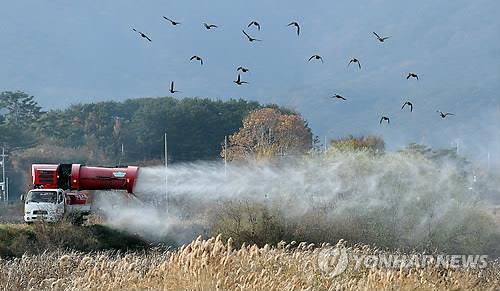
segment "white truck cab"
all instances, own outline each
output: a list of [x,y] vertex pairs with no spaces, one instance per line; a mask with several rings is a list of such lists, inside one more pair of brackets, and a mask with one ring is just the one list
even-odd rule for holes
[[68,192],[62,189],[33,189],[28,192],[24,198],[24,222],[31,223],[37,221],[58,222],[64,215],[74,215],[74,218],[79,219],[90,213],[90,204],[73,203],[75,196],[84,196],[86,202],[86,195],[77,193]]

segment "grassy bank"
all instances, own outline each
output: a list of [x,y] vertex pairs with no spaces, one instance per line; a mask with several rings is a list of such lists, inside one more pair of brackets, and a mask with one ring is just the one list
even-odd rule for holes
[[65,250],[72,250],[86,252],[112,249],[125,251],[130,250],[136,250],[148,248],[149,244],[137,236],[123,232],[101,225],[95,225],[83,227],[75,226],[65,222],[54,224],[47,224],[43,223],[31,225],[21,224],[0,224],[0,257],[21,257],[24,253],[33,254],[38,254],[46,251]]

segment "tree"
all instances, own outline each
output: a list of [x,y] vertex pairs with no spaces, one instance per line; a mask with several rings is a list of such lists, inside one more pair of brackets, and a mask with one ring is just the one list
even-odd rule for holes
[[37,105],[39,104],[34,100],[34,96],[30,96],[24,92],[18,91],[14,92],[7,91],[0,93],[0,109],[2,108],[6,109],[6,113],[4,115],[2,119],[10,126],[14,126],[18,128],[24,128],[27,126],[31,126],[33,122],[39,118],[41,114],[41,107]]
[[385,143],[383,139],[379,137],[373,136],[362,136],[358,137],[352,136],[347,137],[338,139],[334,139],[330,141],[330,146],[331,150],[336,151],[366,151],[374,153],[383,153],[385,148]]
[[283,155],[294,155],[306,153],[311,148],[312,140],[312,133],[305,120],[298,114],[291,114],[281,113],[278,109],[272,108],[263,108],[251,112],[243,121],[243,127],[236,133],[229,137],[229,144],[227,151],[223,148],[221,154],[222,158],[227,154],[227,160],[241,160],[249,158],[263,158],[268,159],[278,154]]

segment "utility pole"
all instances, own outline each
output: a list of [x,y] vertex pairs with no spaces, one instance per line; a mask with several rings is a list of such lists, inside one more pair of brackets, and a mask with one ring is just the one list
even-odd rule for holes
[[228,154],[227,150],[228,146],[227,139],[227,134],[224,139],[224,170],[226,178],[227,176],[227,152]]
[[5,149],[6,148],[2,147],[2,156],[1,154],[2,159],[1,163],[2,165],[2,197],[4,201],[8,201],[6,189],[7,186],[6,184],[5,165],[5,157],[7,157],[7,155],[5,155]]
[[169,211],[169,205],[168,186],[168,155],[167,138],[167,134],[165,131],[164,138],[164,155],[165,159],[164,163],[165,167],[165,187],[166,187],[165,191],[166,209],[167,214]]
[[487,169],[489,173],[490,170],[490,153],[488,150],[487,155]]
[[327,151],[327,138],[328,137],[324,136],[324,153],[328,152]]
[[6,187],[5,185],[6,189],[6,194],[7,204],[9,201],[9,179],[7,176],[6,181]]

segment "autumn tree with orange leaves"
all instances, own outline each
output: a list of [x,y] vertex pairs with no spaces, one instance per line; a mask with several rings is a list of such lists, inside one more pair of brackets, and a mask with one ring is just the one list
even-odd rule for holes
[[[243,127],[237,132],[229,137],[227,152],[227,160],[234,160],[257,159],[269,159],[276,156],[282,156],[302,154],[310,150],[312,142],[312,133],[305,120],[298,114],[284,114],[273,108],[263,108],[251,112],[243,121]],[[222,147],[221,155],[223,159],[226,154],[224,147]]]

